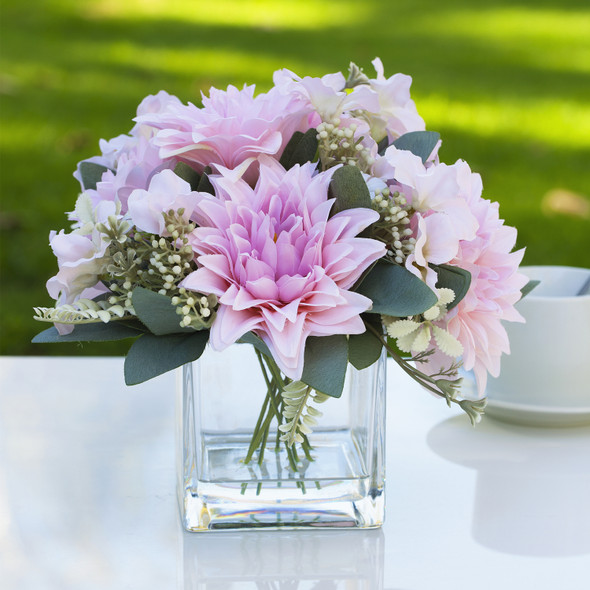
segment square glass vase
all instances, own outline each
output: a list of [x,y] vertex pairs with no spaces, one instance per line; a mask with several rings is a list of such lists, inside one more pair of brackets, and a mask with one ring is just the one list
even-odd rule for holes
[[[372,528],[381,526],[384,520],[385,444],[385,396],[386,364],[384,355],[373,365],[360,371],[349,365],[341,398],[329,398],[321,404],[310,403],[314,424],[305,437],[306,447],[298,443],[289,448],[281,438],[283,431],[278,430],[280,406],[274,411],[267,399],[269,374],[264,375],[260,356],[251,344],[234,344],[221,353],[207,348],[201,359],[177,369],[177,487],[181,519],[186,530],[194,532],[231,529]],[[265,442],[247,457],[257,424],[269,422]],[[280,391],[272,405],[280,405]]]

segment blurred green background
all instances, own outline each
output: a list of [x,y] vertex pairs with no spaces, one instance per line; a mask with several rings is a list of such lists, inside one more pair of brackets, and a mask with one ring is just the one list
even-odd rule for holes
[[320,75],[339,70],[345,72],[351,59],[372,74],[371,59],[381,56],[388,76],[400,71],[413,77],[412,95],[429,129],[442,133],[441,160],[450,163],[461,157],[483,176],[485,197],[501,202],[501,215],[519,230],[518,247],[527,246],[525,263],[590,266],[590,6],[587,0],[489,0],[482,4],[466,0],[320,0],[220,0],[212,1],[177,0],[3,0],[1,11],[0,72],[1,124],[0,300],[1,354],[123,354],[126,345],[31,345],[30,338],[44,327],[31,319],[33,305],[51,305],[44,282],[57,271],[48,243],[49,230],[68,226],[64,211],[72,210],[79,188],[71,174],[79,160],[98,154],[98,140],[129,131],[137,105],[145,95],[165,89],[182,100],[196,102],[209,87],[255,83],[260,91],[270,88],[272,71],[286,66],[301,75]]

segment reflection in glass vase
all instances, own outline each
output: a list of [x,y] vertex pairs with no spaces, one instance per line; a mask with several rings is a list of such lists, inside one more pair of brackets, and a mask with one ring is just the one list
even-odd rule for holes
[[383,590],[384,537],[382,530],[352,531],[261,531],[245,533],[228,532],[212,535],[199,535],[183,534],[184,551],[183,558],[183,584],[179,587],[190,590]]

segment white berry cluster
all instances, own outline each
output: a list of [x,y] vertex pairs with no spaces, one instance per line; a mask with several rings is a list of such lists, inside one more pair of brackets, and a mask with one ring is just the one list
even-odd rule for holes
[[210,326],[215,314],[215,309],[217,305],[217,297],[214,295],[201,295],[192,291],[188,291],[181,287],[178,291],[178,295],[172,296],[172,304],[176,306],[176,313],[182,316],[180,323],[181,327],[192,327],[196,329],[200,329]]
[[137,231],[127,244],[112,243],[111,247],[117,250],[112,256],[112,263],[107,267],[109,287],[113,294],[109,298],[109,303],[121,305],[133,314],[132,291],[139,286],[172,298],[172,303],[177,306],[177,313],[182,316],[180,326],[198,329],[208,327],[214,319],[218,299],[214,296],[207,296],[185,290],[178,285],[186,276],[195,270],[194,254],[187,237],[195,228],[195,224],[183,219],[184,210],[170,211],[164,216],[169,237],[161,237]]
[[330,120],[321,123],[317,128],[317,134],[319,155],[323,170],[339,164],[344,164],[356,166],[362,171],[368,171],[375,161],[369,149],[361,144],[363,137],[356,138],[357,124],[353,122],[343,121],[337,116]]
[[111,262],[107,267],[107,274],[103,279],[113,293],[109,299],[109,303],[122,305],[133,313],[132,298],[133,289],[140,286],[164,295],[172,296],[178,292],[178,283],[194,270],[193,258],[194,254],[186,236],[195,229],[195,225],[182,219],[183,210],[177,212],[169,211],[165,216],[166,228],[170,236],[162,237],[137,231],[122,244],[113,241],[110,246]]
[[387,188],[382,189],[376,189],[372,199],[373,207],[380,215],[380,219],[374,224],[373,237],[382,241],[388,246],[386,256],[393,262],[400,264],[404,263],[408,255],[414,251],[416,241],[412,231],[409,227],[410,219],[406,198],[397,191],[392,192]]

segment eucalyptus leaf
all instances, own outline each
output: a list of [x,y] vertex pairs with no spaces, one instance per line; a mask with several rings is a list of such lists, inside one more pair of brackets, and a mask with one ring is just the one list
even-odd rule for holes
[[301,381],[317,391],[338,399],[342,394],[348,361],[348,343],[345,334],[319,337],[307,337],[304,355],[304,366]]
[[241,337],[238,341],[240,343],[247,343],[251,344],[260,352],[270,358],[272,358],[272,355],[269,349],[262,339],[257,336],[252,332],[248,332]]
[[383,261],[379,261],[373,268],[358,288],[358,292],[372,300],[373,306],[368,312],[397,317],[404,317],[416,315],[422,313],[437,303],[438,299],[435,293],[421,280],[404,267]]
[[315,159],[318,146],[317,133],[316,129],[313,128],[304,133],[296,131],[287,144],[279,161],[282,166],[287,170],[298,164],[302,165]]
[[329,188],[329,195],[337,199],[332,210],[333,215],[344,210],[361,207],[371,208],[371,197],[365,181],[361,172],[357,167],[348,165],[340,167],[335,171],[332,177]]
[[175,167],[174,172],[175,174],[190,184],[192,191],[197,191],[201,180],[199,173],[190,166],[184,162],[178,162]]
[[157,336],[175,333],[194,333],[194,328],[180,326],[181,317],[176,312],[176,308],[169,297],[149,290],[142,287],[136,287],[132,293],[132,301],[133,307],[137,316],[150,332]]
[[215,195],[215,190],[209,178],[210,173],[211,174],[212,170],[208,165],[204,170],[199,182],[197,190],[200,192],[206,192],[212,195]]
[[76,324],[72,332],[64,335],[60,335],[56,328],[52,326],[36,335],[32,340],[33,343],[86,342],[113,341],[136,337],[142,334],[143,330],[140,326],[139,322],[135,322],[135,328],[132,322],[123,322],[118,320],[114,320],[107,323],[99,322],[101,323]]
[[110,169],[94,162],[83,161],[79,163],[78,168],[84,189],[87,190],[95,190],[97,183],[101,181],[103,173]]
[[361,334],[350,335],[348,341],[348,358],[350,363],[358,370],[364,369],[375,363],[381,356],[383,346],[371,331],[367,330]]
[[386,150],[389,146],[390,144],[388,136],[386,135],[383,139],[378,142],[377,149],[379,155],[383,156]]
[[209,336],[209,331],[204,330],[187,334],[171,334],[164,336],[156,336],[152,334],[144,334],[133,343],[125,359],[124,369],[125,381],[127,385],[135,385],[167,372],[199,358],[205,349]]
[[541,280],[534,280],[530,279],[524,286],[521,290],[521,296],[519,301],[523,299],[525,297],[540,284]]
[[428,131],[416,131],[412,132],[409,132],[396,139],[392,144],[398,149],[411,151],[414,154],[420,157],[424,164],[432,152],[440,138],[440,134],[438,132]]
[[437,288],[447,288],[452,289],[455,294],[455,299],[447,307],[447,311],[453,308],[466,296],[471,283],[471,274],[466,270],[459,267],[446,265],[431,265],[433,269],[437,272],[438,277],[436,285]]

